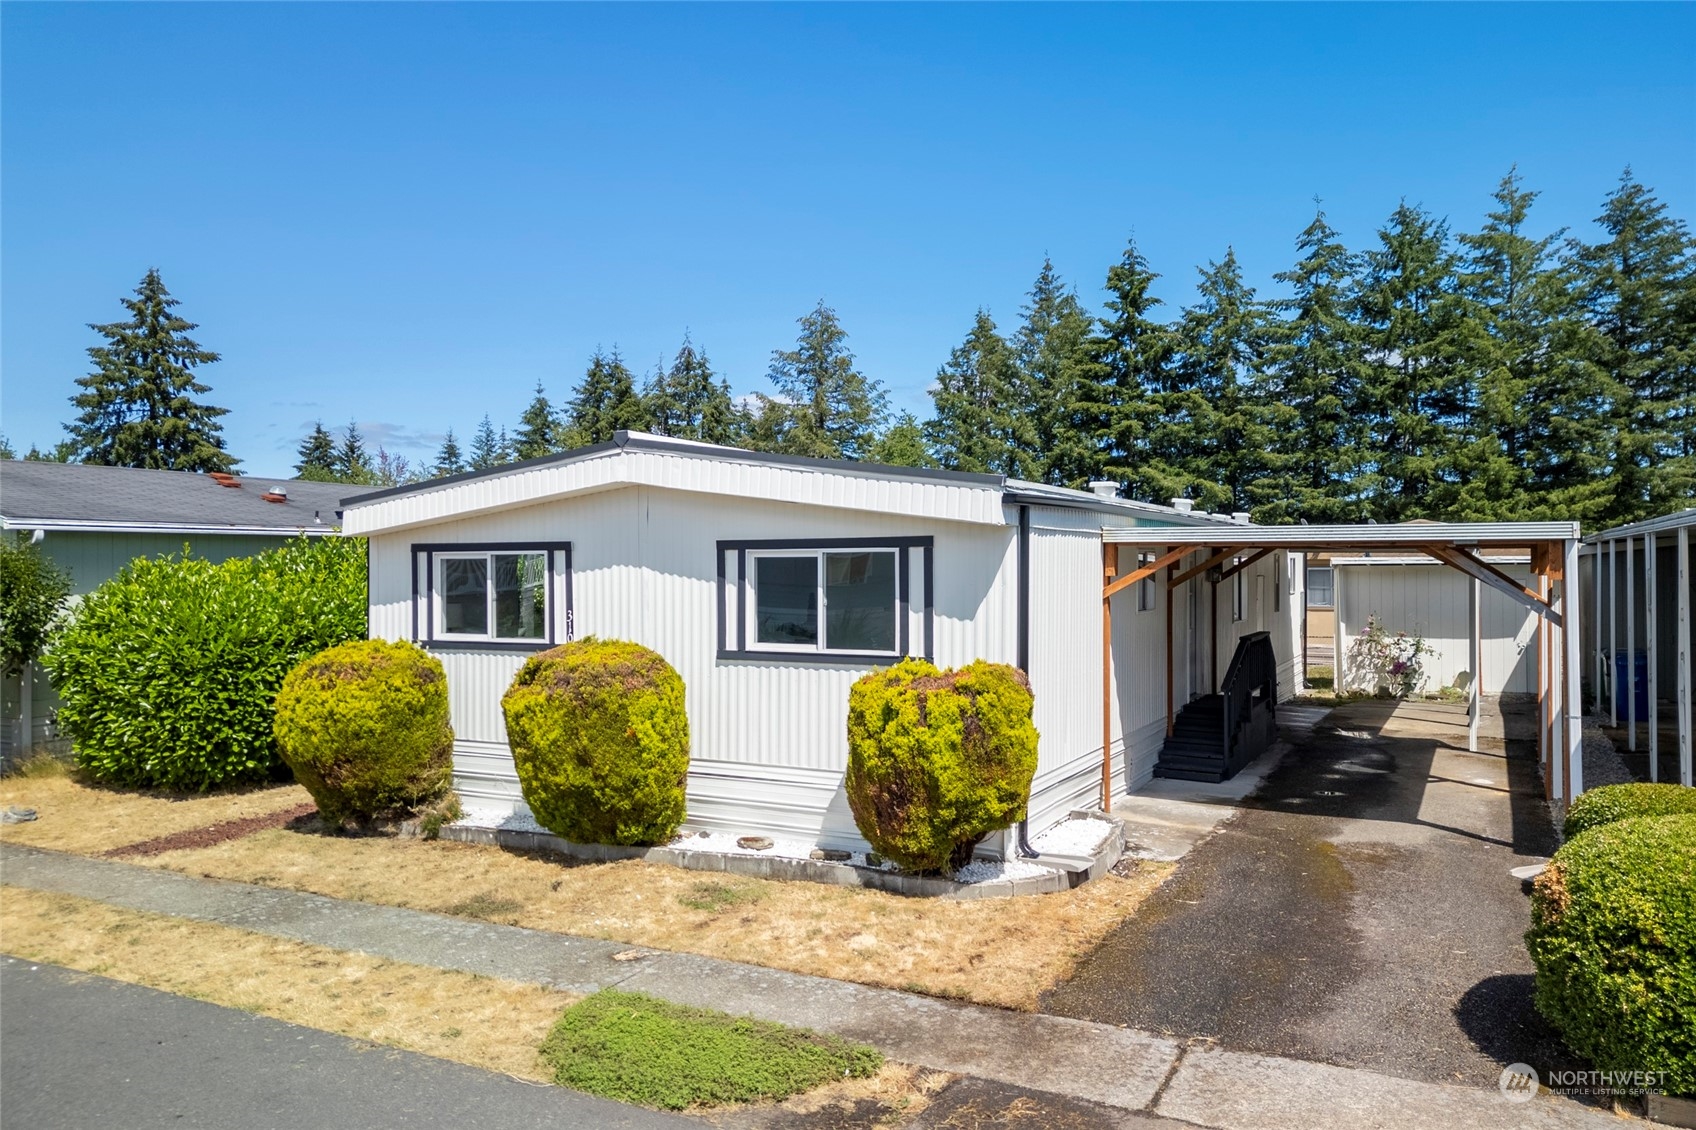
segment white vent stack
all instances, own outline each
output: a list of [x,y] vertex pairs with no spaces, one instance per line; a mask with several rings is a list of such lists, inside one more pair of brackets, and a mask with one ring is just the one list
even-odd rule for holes
[[1118,482],[1107,480],[1093,480],[1088,483],[1090,491],[1098,497],[1109,499],[1118,498],[1120,487]]
[[1184,498],[1173,497],[1170,501],[1171,506],[1178,511],[1184,513],[1189,513],[1193,511],[1194,501]]
[[1234,523],[1245,525],[1250,524],[1250,512],[1232,512],[1231,519]]

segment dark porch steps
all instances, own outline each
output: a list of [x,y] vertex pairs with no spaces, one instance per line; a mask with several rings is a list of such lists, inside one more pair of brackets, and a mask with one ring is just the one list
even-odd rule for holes
[[1226,775],[1226,759],[1222,729],[1224,704],[1222,695],[1204,695],[1184,707],[1175,720],[1173,734],[1167,739],[1154,770],[1155,777],[1219,783]]

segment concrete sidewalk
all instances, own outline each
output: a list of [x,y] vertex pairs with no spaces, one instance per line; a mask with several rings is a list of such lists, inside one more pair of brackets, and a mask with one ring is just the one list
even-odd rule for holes
[[685,954],[643,950],[640,958],[615,961],[628,945],[185,875],[139,866],[0,844],[0,883],[62,893],[415,964],[472,972],[586,993],[614,985],[675,1001],[827,1031],[875,1045],[895,1060],[1220,1130],[1359,1130],[1425,1125],[1474,1130],[1619,1126],[1616,1116],[1547,1095],[1515,1106],[1494,1090],[1416,1082],[1359,1070],[1188,1045],[1135,1030],[1056,1016],[1011,1012]]

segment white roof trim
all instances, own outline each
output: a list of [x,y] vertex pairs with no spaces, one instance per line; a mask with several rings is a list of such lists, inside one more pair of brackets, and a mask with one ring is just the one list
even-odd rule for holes
[[[1379,566],[1383,565],[1449,567],[1433,558],[1422,555],[1391,554],[1371,557],[1355,555],[1331,557],[1321,564],[1333,566]],[[1528,565],[1531,557],[1525,553],[1483,553],[1475,555],[1483,562],[1498,565]]]
[[1587,544],[1655,533],[1674,531],[1680,528],[1696,528],[1696,508],[1689,508],[1658,517],[1601,531],[1584,538]]
[[[1238,544],[1251,547],[1330,549],[1338,550],[1377,545],[1405,545],[1415,543],[1445,543],[1465,547],[1485,545],[1523,546],[1533,542],[1576,540],[1580,530],[1576,522],[1511,522],[1507,523],[1417,523],[1386,525],[1265,526],[1233,523],[1208,530],[1207,544]],[[1103,540],[1110,544],[1171,545],[1176,532],[1170,528],[1142,527],[1126,529],[1103,529]]]

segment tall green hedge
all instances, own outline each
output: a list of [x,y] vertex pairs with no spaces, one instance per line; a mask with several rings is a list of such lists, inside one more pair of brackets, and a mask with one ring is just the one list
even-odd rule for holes
[[689,760],[689,732],[683,679],[658,653],[634,643],[590,637],[535,655],[522,666],[502,701],[508,737],[526,803],[541,826],[575,843],[652,844],[670,841],[685,818],[685,783]]
[[367,612],[365,540],[329,536],[297,539],[259,555],[214,563],[188,555],[137,559],[81,601],[45,659],[61,701],[58,722],[73,741],[79,766],[98,779],[122,786],[201,791],[226,783],[265,779],[281,771],[271,724],[273,699],[286,673],[300,660],[337,643],[365,637]]
[[908,659],[892,668],[865,675],[850,690],[848,725],[849,761],[845,788],[859,831],[877,851],[910,870],[954,869],[969,862],[973,848],[987,835],[1024,818],[1037,762],[1038,736],[1032,717],[1034,702],[1025,674],[1011,666],[980,661],[945,673],[923,659]]
[[274,732],[282,758],[314,798],[323,817],[332,823],[409,815],[445,794],[451,778],[453,738],[445,673],[441,661],[411,643],[363,639],[340,644],[308,658],[288,673],[276,698]]
[[1533,886],[1532,925],[1525,940],[1536,967],[1535,1004],[1573,1049],[1603,1071],[1664,1072],[1662,1087],[1671,1094],[1696,1095],[1696,816],[1678,815],[1620,820],[1591,829],[1565,843]]

